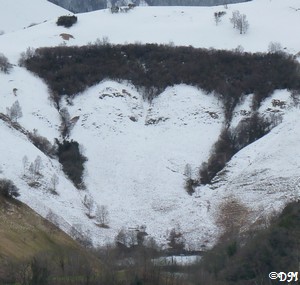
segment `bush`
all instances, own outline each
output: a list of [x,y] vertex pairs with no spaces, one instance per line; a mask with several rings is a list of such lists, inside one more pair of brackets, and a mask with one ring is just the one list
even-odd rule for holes
[[77,17],[73,15],[74,16],[60,16],[57,21],[56,24],[59,26],[63,26],[67,28],[68,28],[74,25],[77,21]]
[[12,63],[11,65],[8,60],[4,55],[0,53],[0,71],[1,71],[8,74],[10,71],[12,67]]
[[20,196],[19,191],[19,190],[14,184],[11,180],[5,179],[1,179],[0,182],[0,195],[6,198],[9,198],[16,197]]

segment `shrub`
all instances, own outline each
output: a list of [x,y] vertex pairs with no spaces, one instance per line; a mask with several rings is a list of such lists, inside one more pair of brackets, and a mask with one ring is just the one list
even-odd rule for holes
[[4,55],[0,53],[0,71],[1,71],[5,73],[9,73],[9,72],[11,69],[12,68],[12,64],[10,64],[8,60]]
[[67,28],[68,28],[74,25],[77,21],[77,17],[73,15],[74,16],[60,16],[57,21],[56,24],[59,26],[63,26]]
[[20,196],[19,191],[19,190],[14,184],[11,180],[5,179],[1,179],[0,182],[0,195],[6,198],[9,198],[16,197]]

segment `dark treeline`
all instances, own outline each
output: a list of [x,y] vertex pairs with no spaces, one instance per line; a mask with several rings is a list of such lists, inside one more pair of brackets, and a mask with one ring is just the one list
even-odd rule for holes
[[212,6],[237,3],[252,1],[250,0],[147,0],[148,5],[153,6]]
[[48,1],[53,3],[66,9],[74,13],[79,13],[108,8],[107,7],[107,1],[105,0],[90,0],[86,1],[78,0],[48,0]]
[[[128,1],[124,0],[109,0],[111,1],[103,0],[84,0],[86,1],[78,0],[47,0],[66,9],[70,11],[75,13],[79,13],[91,11],[95,10],[104,9],[111,5],[127,5]],[[146,3],[151,6],[211,6],[229,4],[234,3],[238,3],[250,1],[251,0],[145,0]],[[132,0],[131,2],[136,5],[140,5],[141,0]]]
[[143,89],[147,100],[152,99],[169,86],[183,83],[199,87],[206,91],[218,94],[225,107],[227,119],[230,119],[231,112],[242,95],[255,93],[253,105],[258,107],[261,101],[268,96],[276,89],[299,89],[300,84],[299,65],[292,57],[281,53],[270,53],[266,54],[260,53],[239,53],[234,51],[199,49],[191,47],[174,47],[166,45],[149,44],[143,45],[132,44],[128,45],[93,45],[78,47],[66,47],[44,48],[36,49],[34,56],[21,60],[27,68],[42,77],[47,83],[55,96],[68,95],[74,95],[107,78],[114,80],[129,80],[137,87]]

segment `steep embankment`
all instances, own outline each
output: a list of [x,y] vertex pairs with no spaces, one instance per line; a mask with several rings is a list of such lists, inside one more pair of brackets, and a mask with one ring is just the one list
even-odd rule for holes
[[13,199],[6,199],[0,197],[0,269],[0,274],[8,270],[5,266],[10,262],[24,262],[29,260],[38,254],[47,252],[48,255],[71,251],[79,253],[82,250],[78,244],[58,228],[37,214],[25,204]]

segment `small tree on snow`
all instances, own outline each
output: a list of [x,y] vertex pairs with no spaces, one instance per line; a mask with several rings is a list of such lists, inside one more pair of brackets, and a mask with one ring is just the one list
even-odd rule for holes
[[19,100],[15,101],[11,107],[12,108],[8,108],[7,106],[7,115],[11,120],[12,121],[18,122],[17,121],[18,119],[22,117],[23,113],[22,115],[22,110],[18,101]]
[[109,214],[107,206],[101,205],[100,207],[98,204],[96,211],[96,220],[99,224],[102,227],[106,227],[108,226],[109,218]]
[[86,195],[85,194],[83,203],[84,205],[88,211],[87,216],[90,218],[92,218],[92,214],[94,207],[94,201],[91,195]]
[[42,160],[40,156],[37,156],[33,164],[33,168],[35,175],[41,175],[41,171],[43,167]]
[[220,12],[215,12],[214,15],[214,17],[216,25],[218,25],[221,21],[221,17],[225,15],[227,13],[224,11],[218,11]]
[[28,168],[28,158],[25,154],[22,160],[23,166],[23,174],[25,177],[27,166]]
[[52,174],[54,175],[51,177],[51,188],[54,193],[56,193],[56,188],[59,182],[59,178],[56,174]]
[[30,178],[32,181],[33,182],[37,182],[39,176],[42,176],[41,171],[43,167],[42,160],[40,156],[37,156],[34,162],[32,164],[31,162],[28,171],[29,169]]
[[237,29],[239,30],[240,34],[245,34],[247,31],[249,27],[249,24],[246,18],[246,16],[247,15],[243,14],[238,18],[237,23]]
[[249,24],[246,18],[246,16],[245,14],[241,14],[238,10],[232,12],[232,18],[230,18],[231,23],[233,24],[233,28],[239,30],[240,34],[245,34],[247,31],[249,27]]
[[191,195],[193,194],[195,190],[193,189],[198,185],[198,181],[192,178],[192,169],[190,164],[186,164],[185,166],[184,173],[185,179],[185,183],[184,187],[186,191],[189,195]]

